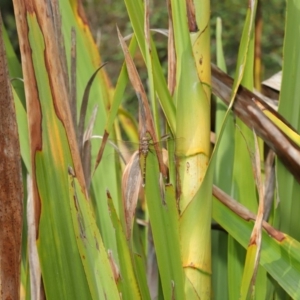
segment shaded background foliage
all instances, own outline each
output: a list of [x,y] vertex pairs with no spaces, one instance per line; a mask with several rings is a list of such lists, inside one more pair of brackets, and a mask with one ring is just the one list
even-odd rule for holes
[[[83,0],[83,2],[93,35],[96,41],[103,60],[110,62],[106,69],[113,84],[115,84],[123,61],[123,55],[120,49],[117,35],[116,26],[119,27],[123,35],[129,35],[132,31],[125,5],[123,1],[101,0]],[[262,61],[261,78],[263,80],[271,76],[275,73],[282,69],[282,49],[284,29],[285,7],[285,0],[260,1],[260,8],[263,21],[261,48]],[[229,75],[233,76],[236,64],[237,52],[242,32],[247,6],[247,1],[235,0],[228,0],[224,1],[216,0],[211,0],[211,31],[212,37],[211,41],[212,61],[215,62],[215,36],[216,18],[221,16],[223,25],[223,46]],[[12,4],[11,0],[2,0],[0,6],[4,22],[8,31],[10,38],[17,52],[19,51]],[[152,28],[167,28],[167,10],[165,1],[151,0],[151,17],[150,19]],[[166,60],[167,56],[166,47],[167,39],[159,34],[155,34],[154,38],[156,42],[158,52],[162,65],[166,66]],[[140,77],[146,81],[146,74],[142,57],[137,55],[135,62],[140,72]],[[130,103],[135,102],[133,90],[128,90],[125,96],[125,106],[128,106],[130,111],[135,110]]]
[[[107,71],[113,81],[117,80],[116,76],[123,58],[122,54],[119,50],[116,29],[116,24],[120,27],[124,35],[132,33],[126,11],[125,5],[122,1],[102,0],[83,0],[94,37],[99,41],[100,52],[104,61],[110,61]],[[215,62],[215,34],[216,18],[221,16],[223,24],[223,45],[229,74],[233,75],[236,63],[237,52],[242,32],[247,6],[247,1],[235,0],[211,0],[211,8],[212,58]],[[262,80],[267,78],[282,69],[282,49],[284,29],[285,5],[285,0],[271,0],[269,1],[261,1],[261,9],[263,21],[262,44]],[[152,28],[167,28],[167,13],[165,1],[152,0],[151,21]],[[166,57],[166,52],[165,47],[166,39],[156,34],[155,39],[159,41],[158,48],[159,55],[163,62]],[[140,59],[140,66],[144,63]]]
[[[104,61],[110,61],[107,71],[112,81],[115,82],[123,59],[123,56],[118,46],[119,43],[117,38],[116,25],[121,29],[124,35],[132,33],[125,6],[124,1],[100,0],[83,0],[93,34],[99,46],[100,52]],[[267,78],[282,68],[282,47],[284,30],[285,4],[285,0],[272,0],[268,1],[261,1],[261,9],[263,21],[262,44],[262,79]],[[231,75],[234,70],[236,61],[237,51],[242,31],[247,6],[246,1],[236,0],[211,0],[211,9],[212,57],[215,61],[215,26],[217,17],[221,17],[223,24],[223,44],[228,70]],[[165,1],[151,0],[151,20],[152,28],[167,28],[167,13]],[[11,0],[2,0],[0,6],[5,24],[16,50],[17,48],[17,37],[13,15],[13,9]],[[162,62],[166,57],[165,38],[156,34],[156,39],[160,42],[158,45],[158,51]],[[140,59],[140,68],[143,64],[142,59]]]

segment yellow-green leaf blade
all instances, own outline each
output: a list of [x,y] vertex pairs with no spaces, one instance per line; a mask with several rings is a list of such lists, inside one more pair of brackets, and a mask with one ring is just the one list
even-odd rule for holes
[[162,284],[163,293],[165,299],[184,299],[183,270],[181,263],[179,230],[179,216],[177,210],[174,190],[172,186],[167,186],[164,195],[159,180],[159,170],[156,156],[151,152],[147,155],[146,162],[146,195],[149,214],[156,251],[158,266]]
[[90,203],[82,192],[79,184],[76,178],[69,174],[69,183],[70,191],[69,198],[71,210],[73,227],[80,256],[88,283],[91,294],[93,299],[119,299],[119,294],[115,282],[114,274],[113,274],[111,266],[108,260],[108,255],[103,245],[103,243],[91,209]]

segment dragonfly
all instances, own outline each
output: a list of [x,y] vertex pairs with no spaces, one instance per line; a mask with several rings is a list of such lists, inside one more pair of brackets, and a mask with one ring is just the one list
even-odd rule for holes
[[[146,167],[147,157],[150,150],[150,140],[148,137],[144,136],[141,138],[141,142],[139,148],[139,153],[141,168],[143,183],[142,182],[143,187],[145,187],[146,179]],[[158,162],[160,166],[160,170],[166,177],[166,170],[163,160],[163,156],[161,152],[160,152],[162,148],[157,145],[158,144],[153,144],[154,149],[155,148],[158,160]],[[164,165],[160,165],[163,164],[164,164]]]
[[[127,164],[130,158],[131,158],[135,151],[138,151],[139,156],[142,162],[140,166],[142,178],[142,185],[145,186],[146,178],[146,169],[147,165],[146,160],[148,153],[155,150],[149,149],[158,146],[159,151],[165,165],[168,165],[169,161],[169,155],[170,153],[166,150],[166,146],[167,142],[173,142],[176,140],[168,135],[164,135],[159,142],[153,142],[151,138],[145,136],[141,138],[141,142],[139,143],[130,141],[116,140],[108,139],[106,147],[112,147],[115,152],[108,154],[104,155],[102,159],[105,161],[109,160],[118,159],[125,165]],[[97,135],[95,135],[91,138],[101,139],[104,137]],[[171,152],[174,154],[174,151]]]

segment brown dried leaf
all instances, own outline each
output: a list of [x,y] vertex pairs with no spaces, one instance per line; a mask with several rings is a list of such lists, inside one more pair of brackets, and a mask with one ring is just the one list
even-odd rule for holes
[[[291,140],[264,114],[262,110],[268,110],[282,121],[288,126],[292,128],[287,121],[266,103],[256,95],[240,85],[237,93],[233,108],[234,113],[250,128],[255,130],[256,134],[261,137],[270,148],[275,152],[286,167],[294,176],[299,183],[300,181],[300,148]],[[230,100],[233,81],[234,80],[214,65],[212,65],[212,85],[213,93],[224,101],[228,105]]]
[[195,11],[194,2],[191,0],[186,0],[187,14],[188,23],[189,29],[190,32],[194,32],[198,31],[197,25],[195,17]]
[[20,283],[21,244],[22,236],[23,191],[21,169],[21,157],[14,102],[10,82],[4,45],[2,37],[2,19],[0,15],[0,287],[1,299],[19,299]]
[[109,134],[105,129],[102,139],[102,141],[100,149],[97,155],[95,167],[94,168],[94,172],[95,172],[97,168],[101,161],[104,151],[109,135]]
[[[222,203],[235,213],[242,218],[247,221],[252,220],[256,220],[256,215],[249,210],[224,192],[216,186],[214,184],[213,189],[213,195]],[[263,220],[262,226],[268,233],[272,237],[280,242],[285,238],[285,235],[281,232],[272,227],[271,225],[264,221]]]

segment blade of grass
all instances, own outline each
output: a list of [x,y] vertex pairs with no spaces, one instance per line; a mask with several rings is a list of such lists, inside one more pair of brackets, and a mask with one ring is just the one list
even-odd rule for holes
[[[23,66],[25,85],[26,89],[31,148],[31,157],[33,184],[33,194],[35,210],[35,220],[38,232],[36,234],[45,292],[48,298],[62,297],[67,299],[76,297],[83,298],[90,297],[89,287],[85,276],[73,233],[71,216],[68,201],[68,178],[66,172],[68,166],[73,165],[83,191],[85,191],[83,175],[80,164],[79,155],[76,145],[76,140],[72,125],[71,115],[68,106],[68,93],[62,75],[60,58],[56,44],[60,39],[56,38],[52,24],[54,16],[46,16],[47,9],[44,2],[31,6],[26,2],[15,0],[14,5],[16,14],[23,17],[17,18],[17,23]],[[72,260],[72,268],[70,268],[70,256]]]
[[87,200],[85,195],[82,191],[82,189],[75,176],[75,174],[71,167],[69,167],[69,174],[68,178],[69,182],[69,201],[71,210],[73,227],[78,249],[80,254],[81,261],[83,265],[85,274],[87,279],[92,299],[120,299],[116,284],[117,278],[115,278],[110,263],[108,259],[108,255],[102,241],[99,230],[96,224],[90,204]]
[[[300,65],[300,45],[295,41],[297,40],[296,36],[299,36],[299,27],[300,23],[299,19],[300,15],[300,8],[297,2],[292,1],[287,3],[286,25],[285,32],[285,36],[283,52],[283,57],[284,61],[279,106],[278,111],[297,129],[298,133],[300,129],[300,119],[299,115],[300,105],[299,97],[300,89],[298,82],[300,77],[299,69]],[[280,223],[280,229],[287,233],[298,240],[300,240],[300,232],[297,227],[299,218],[300,204],[299,200],[300,186],[299,184],[283,166],[281,162],[278,159],[276,165],[277,170],[278,190],[280,203],[276,213],[276,217]]]
[[135,273],[133,261],[133,253],[129,246],[124,232],[120,222],[117,217],[116,212],[113,206],[113,203],[108,194],[108,203],[109,209],[111,213],[111,219],[115,229],[116,229],[116,238],[118,247],[120,262],[120,269],[121,279],[119,284],[121,285],[122,297],[125,299],[149,299],[149,294],[141,294],[148,288],[146,287],[139,289],[138,283],[139,285],[142,282],[141,277],[144,277],[145,274],[141,273]]
[[[255,152],[252,164],[253,166],[254,175],[259,196],[259,204],[257,217],[252,231],[247,251],[246,260],[244,268],[244,272],[242,280],[240,298],[243,299],[248,299],[249,296],[253,297],[255,293],[255,285],[258,268],[259,264],[261,247],[261,237],[262,224],[264,212],[264,193],[262,180],[261,176],[261,172],[260,155],[258,147],[258,142],[257,137],[253,131],[255,146]],[[260,276],[263,276],[262,272]]]
[[20,143],[21,155],[27,171],[30,175],[31,173],[30,152],[29,137],[28,128],[27,115],[25,110],[18,95],[13,88],[13,93],[16,112],[17,122],[19,135]]
[[148,75],[149,96],[149,100],[151,104],[153,116],[154,116],[153,120],[155,128],[155,131],[158,138],[159,141],[160,139],[160,130],[161,126],[160,124],[159,115],[158,117],[159,111],[157,106],[156,95],[156,88],[154,83],[153,68],[153,63],[151,43],[150,20],[150,13],[149,2],[150,1],[146,0],[144,9],[145,13],[144,20],[145,44],[146,64]]
[[10,79],[14,79],[16,80],[12,80],[12,85],[20,100],[23,107],[24,108],[26,108],[26,105],[24,89],[24,83],[21,78],[23,78],[21,65],[12,45],[8,37],[7,31],[6,30],[3,24],[1,26],[3,39],[6,53],[7,53],[7,58],[9,73]]
[[[299,242],[288,236],[280,232],[274,231],[274,237],[271,236],[263,230],[262,235],[262,241],[261,258],[260,263],[266,270],[289,294],[294,299],[298,299],[300,296],[299,290],[300,286],[299,276],[300,272],[300,246]],[[223,204],[214,197],[213,210],[213,218],[231,235],[245,248],[247,248],[249,239],[253,226],[253,222],[244,220]],[[230,218],[231,222],[227,222]]]
[[[234,148],[234,120],[233,113],[229,114],[227,123],[224,130],[223,137],[220,141],[219,149],[216,158],[216,165],[214,175],[214,183],[230,195],[232,183]],[[213,268],[212,279],[212,285],[216,299],[227,298],[228,296],[228,264],[227,260],[228,248],[228,235],[221,232],[215,232],[213,229],[212,236],[212,264]],[[217,18],[216,27],[216,45],[217,63],[220,68],[226,72],[225,59],[222,46],[222,23],[220,18]],[[227,108],[220,98],[216,98],[216,130],[215,128],[216,136],[218,137]],[[222,246],[220,249],[220,245],[227,245],[226,247]]]
[[[125,89],[126,86],[128,82],[128,77],[126,68],[126,64],[124,63],[121,70],[117,83],[114,93],[113,98],[112,104],[109,112],[105,127],[103,136],[103,140],[101,144],[101,146],[97,154],[96,163],[94,168],[95,170],[98,166],[102,158],[107,139],[112,130],[114,122],[116,118],[122,99]],[[133,36],[128,49],[131,56],[134,54],[136,50],[137,44],[135,36]]]
[[[83,7],[81,2],[76,0],[60,0],[59,4],[62,17],[62,30],[65,42],[65,49],[71,49],[70,38],[72,28],[76,30],[77,70],[77,107],[81,107],[81,103],[86,85],[94,72],[102,63],[97,46],[93,39]],[[113,226],[111,225],[110,218],[106,203],[106,189],[110,190],[115,207],[119,212],[121,200],[121,195],[118,188],[118,171],[116,167],[112,167],[111,161],[105,160],[93,175],[90,193],[91,193],[97,223],[99,227],[106,248],[111,249],[114,253],[117,252]],[[87,109],[86,120],[90,118],[93,112],[94,107],[98,104],[98,112],[94,127],[94,134],[101,135],[105,126],[107,115],[111,105],[111,97],[113,90],[104,69],[101,69],[98,73],[90,90],[89,101]],[[91,139],[91,166],[94,166],[99,148],[100,142],[95,139]],[[105,151],[105,156],[114,152],[109,146]],[[70,68],[70,57],[67,56],[69,68]],[[112,139],[114,135],[112,130]]]
[[146,168],[146,176],[147,180],[145,188],[147,203],[154,241],[162,286],[164,299],[184,299],[183,268],[182,268],[180,251],[179,222],[179,217],[176,204],[174,188],[171,186],[167,186],[165,191],[160,185],[160,179],[157,159],[155,155],[150,151],[147,157],[147,165],[151,164],[151,167]]
[[[254,145],[253,134],[249,128],[238,118],[235,122],[234,138],[235,142],[233,166],[233,175],[231,188],[233,197],[236,199],[252,211],[257,211],[257,198],[254,178],[252,170],[252,159],[254,151]],[[229,272],[228,280],[229,290],[229,295],[237,297],[246,297],[248,292],[251,278],[252,277],[253,263],[255,256],[256,247],[250,244],[245,256],[245,250],[240,245],[236,245],[237,242],[230,236],[229,236],[231,246],[228,251],[228,255],[230,259],[228,264]],[[241,46],[244,42],[247,46],[244,53],[243,67],[244,68],[240,83],[247,87],[251,91],[253,88],[253,75],[254,53],[254,24],[252,24],[250,28],[244,27],[244,30],[241,41]],[[246,16],[246,21],[253,13],[255,16],[255,11],[248,9]],[[238,257],[244,257],[246,258],[246,262],[238,260],[235,260],[234,255]],[[243,197],[243,195],[247,195],[247,197]],[[229,252],[233,250],[233,254]],[[247,27],[247,22],[244,23]],[[240,51],[242,50],[240,45]]]
[[[154,82],[160,103],[163,110],[171,131],[174,136],[176,132],[175,115],[175,107],[171,98],[162,70],[158,57],[155,46],[151,38],[151,44],[153,64],[153,70]],[[146,53],[144,35],[143,29],[144,19],[143,21],[144,13],[143,7],[142,5],[142,1],[130,0],[125,0],[125,2],[131,23],[139,45],[144,61],[146,61]]]

